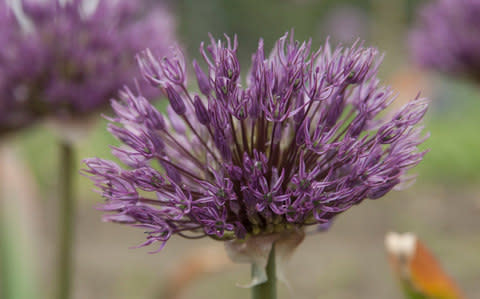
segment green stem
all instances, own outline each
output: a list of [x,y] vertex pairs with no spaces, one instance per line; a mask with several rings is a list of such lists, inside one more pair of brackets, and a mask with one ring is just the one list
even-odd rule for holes
[[8,229],[8,221],[12,219],[7,219],[9,215],[5,210],[5,203],[3,202],[4,198],[3,199],[4,194],[0,194],[0,216],[0,298],[16,298],[15,289],[17,274],[14,264],[15,264],[14,253],[15,252],[14,243],[15,238],[11,236],[10,232]]
[[[265,283],[252,287],[252,299],[277,299],[276,282],[276,276],[275,253],[275,244],[272,244],[272,248],[270,253],[268,259],[266,270],[268,279]],[[252,276],[254,270],[252,267]]]
[[75,209],[73,191],[74,150],[72,145],[63,140],[60,144],[59,183],[60,196],[59,209],[59,236],[57,284],[57,299],[69,299],[71,296],[71,285],[73,256],[74,223]]
[[16,171],[11,167],[18,167],[14,151],[10,144],[6,143],[0,142],[0,298],[11,299],[16,299],[35,298],[35,269],[30,250],[36,245],[32,243],[32,236],[27,224],[31,221],[25,221],[30,216],[27,211],[30,198],[25,197],[26,192],[17,192],[19,187],[25,187],[25,178],[18,174],[24,174]]

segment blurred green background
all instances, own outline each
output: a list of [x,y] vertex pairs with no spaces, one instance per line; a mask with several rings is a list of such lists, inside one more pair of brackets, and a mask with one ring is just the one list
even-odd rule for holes
[[[391,277],[383,247],[383,235],[389,231],[414,231],[428,243],[470,298],[480,298],[480,186],[480,118],[480,87],[471,83],[418,70],[410,60],[408,54],[407,36],[418,6],[423,1],[405,0],[277,0],[256,1],[252,0],[171,0],[168,6],[176,14],[179,41],[189,58],[201,58],[198,52],[199,42],[208,40],[208,32],[219,38],[224,33],[238,35],[242,72],[246,71],[259,37],[264,37],[267,50],[285,32],[294,27],[296,40],[311,38],[316,48],[330,35],[332,43],[351,44],[357,37],[387,53],[380,71],[383,82],[391,84],[398,93],[400,103],[413,99],[419,91],[432,102],[424,124],[432,135],[422,147],[431,150],[414,172],[419,175],[416,184],[405,192],[394,192],[382,200],[366,202],[339,217],[329,232],[309,237],[299,248],[288,269],[295,298],[402,298],[399,288]],[[145,254],[149,249],[128,249],[144,240],[141,231],[124,226],[100,223],[100,213],[94,209],[100,198],[92,191],[93,185],[85,178],[78,174],[76,185],[78,193],[78,206],[75,260],[76,266],[74,298],[165,298],[163,293],[171,276],[183,261],[200,247],[221,245],[210,240],[192,241],[173,239],[161,253],[154,255]],[[7,177],[20,175],[24,189],[30,189],[35,198],[27,199],[14,209],[8,226],[15,227],[10,237],[17,248],[8,249],[16,252],[21,270],[2,274],[20,285],[16,298],[50,298],[53,290],[53,271],[56,225],[55,220],[57,177],[57,138],[47,126],[39,126],[25,131],[2,142],[12,148],[18,163],[24,164],[27,174],[32,176],[32,180],[25,180],[22,173],[3,173]],[[246,298],[249,291],[235,287],[235,283],[248,281],[249,271],[247,266],[220,266],[185,287],[182,298]],[[93,123],[93,127],[87,137],[80,141],[77,154],[78,169],[82,168],[81,159],[95,156],[110,159],[109,145],[118,143],[105,129],[106,121],[99,119]],[[290,298],[288,290],[282,286],[280,298]]]

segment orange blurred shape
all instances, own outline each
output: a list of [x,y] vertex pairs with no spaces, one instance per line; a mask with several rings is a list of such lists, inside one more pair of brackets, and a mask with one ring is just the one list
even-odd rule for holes
[[232,264],[225,251],[224,247],[216,244],[215,245],[205,246],[200,248],[196,247],[186,254],[170,272],[170,274],[165,284],[165,288],[158,298],[167,299],[179,299],[184,291],[196,280],[211,274],[222,272],[229,268]]
[[385,240],[385,244],[394,273],[400,280],[405,288],[406,293],[412,298],[441,299],[465,299],[465,297],[454,282],[445,272],[438,261],[424,244],[412,233],[399,234],[395,233],[387,233]]
[[396,107],[401,107],[409,102],[413,99],[419,94],[423,99],[423,97],[430,98],[431,94],[431,81],[426,74],[414,66],[407,65],[400,68],[390,75],[388,83],[392,88],[392,90],[399,91],[397,95],[396,100],[392,103]]

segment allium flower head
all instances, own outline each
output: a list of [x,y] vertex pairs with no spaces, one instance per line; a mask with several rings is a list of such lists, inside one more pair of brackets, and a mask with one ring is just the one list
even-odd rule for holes
[[157,110],[142,96],[124,89],[120,100],[112,103],[116,115],[110,119],[109,129],[125,146],[113,148],[113,154],[129,167],[125,170],[113,162],[95,158],[85,160],[88,173],[107,201],[102,207],[107,213],[104,220],[132,224],[147,229],[148,239],[143,245],[159,242],[163,245],[174,234],[189,238],[208,236],[220,240],[246,239],[252,236],[298,230],[314,225],[326,228],[335,216],[367,198],[378,199],[403,182],[407,171],[421,161],[424,154],[416,149],[423,140],[419,123],[428,107],[424,99],[416,99],[394,113],[384,113],[384,109],[392,102],[392,91],[387,87],[381,86],[376,76],[380,60],[376,49],[363,47],[358,43],[349,48],[331,48],[328,42],[316,52],[311,52],[311,41],[301,43],[294,40],[292,35],[285,35],[278,40],[270,56],[266,56],[262,39],[252,57],[252,64],[244,82],[241,77],[241,67],[237,57],[237,39],[221,41],[212,40],[209,46],[201,45],[200,52],[209,70],[203,70],[195,60],[193,66],[200,94],[189,92],[186,87],[186,63],[179,52],[173,59],[158,60],[147,51],[137,57],[145,78],[164,92],[170,102],[165,116]]
[[[0,54],[0,134],[21,127],[43,116],[64,117],[78,117],[107,106],[110,100],[124,84],[133,82],[135,76],[141,77],[134,59],[135,54],[148,47],[157,55],[164,55],[174,40],[174,26],[172,17],[162,7],[156,7],[147,13],[137,1],[99,0],[96,6],[89,5],[93,1],[79,0],[64,1],[60,0],[45,1],[22,0],[16,10],[3,1],[0,5],[0,40],[2,47]],[[146,89],[147,84],[143,89],[145,93],[150,92],[155,89]]]
[[413,55],[416,61],[422,66],[445,73],[469,78],[480,82],[480,0],[435,0],[423,7],[420,11],[416,27],[412,32],[410,38]]

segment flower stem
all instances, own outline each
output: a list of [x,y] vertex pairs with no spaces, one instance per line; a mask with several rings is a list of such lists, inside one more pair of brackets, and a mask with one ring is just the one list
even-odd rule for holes
[[66,141],[60,141],[59,185],[60,194],[59,211],[59,236],[57,284],[57,299],[67,299],[71,297],[71,292],[72,266],[73,262],[72,255],[73,250],[74,222],[75,208],[73,194],[73,178],[74,156],[74,150],[72,145]]
[[[268,280],[262,284],[252,287],[252,299],[276,299],[277,295],[276,286],[276,276],[275,253],[275,244],[272,244],[272,248],[270,252],[268,260],[266,269]],[[254,274],[252,267],[252,275]]]

